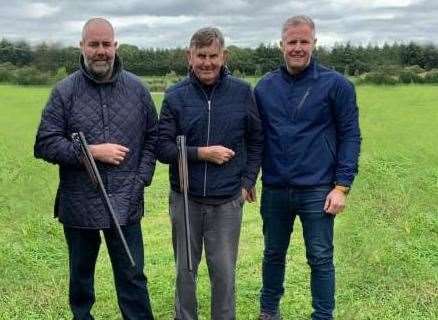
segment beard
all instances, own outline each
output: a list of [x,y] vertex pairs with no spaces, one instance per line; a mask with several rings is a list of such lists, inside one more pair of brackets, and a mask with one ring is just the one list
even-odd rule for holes
[[114,62],[114,60],[111,61],[107,59],[107,60],[101,59],[103,60],[97,60],[89,59],[86,57],[84,57],[84,63],[87,70],[89,72],[95,77],[100,80],[108,80],[111,76],[113,68]]

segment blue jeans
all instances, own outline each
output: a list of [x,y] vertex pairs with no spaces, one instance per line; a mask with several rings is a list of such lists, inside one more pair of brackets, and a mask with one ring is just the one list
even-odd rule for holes
[[312,319],[333,319],[333,312],[335,304],[335,272],[333,262],[333,238],[334,216],[328,214],[323,210],[326,197],[331,189],[329,186],[304,189],[285,188],[279,189],[264,187],[262,191],[261,212],[263,223],[264,244],[265,244],[263,264],[263,286],[261,290],[261,311],[271,314],[277,313],[280,300],[284,292],[283,281],[284,283],[286,253],[288,248],[295,218],[298,214],[302,224],[307,260],[311,270],[311,288],[313,312]]
[[[112,266],[119,307],[121,311],[123,319],[142,319],[153,320],[147,287],[147,279],[143,272],[144,264],[144,254],[142,236],[140,223],[121,227],[137,267],[132,268],[117,233],[115,229],[104,229],[103,231]],[[101,241],[99,230],[73,228],[64,226],[64,232],[68,247],[70,279],[69,292],[69,301],[74,320],[92,320],[93,318],[90,312],[95,300],[94,289],[94,271]]]

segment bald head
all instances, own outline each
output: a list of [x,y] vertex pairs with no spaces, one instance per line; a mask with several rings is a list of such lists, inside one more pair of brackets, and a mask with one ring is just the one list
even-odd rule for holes
[[92,18],[85,23],[82,32],[82,39],[80,42],[81,51],[84,58],[84,63],[87,70],[94,75],[95,78],[99,80],[107,80],[111,77],[113,69],[117,47],[117,43],[114,39],[114,30],[111,24],[108,20],[101,18]]
[[93,29],[97,28],[101,30],[105,30],[112,38],[114,41],[114,36],[115,34],[114,29],[111,23],[107,20],[103,18],[90,18],[84,25],[82,29],[82,40],[83,42],[86,38],[90,30],[95,30]]

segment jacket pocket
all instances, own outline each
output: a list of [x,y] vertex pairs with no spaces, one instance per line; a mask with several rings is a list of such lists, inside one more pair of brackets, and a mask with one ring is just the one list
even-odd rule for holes
[[112,194],[113,198],[118,201],[116,205],[115,205],[118,209],[121,216],[126,215],[133,214],[131,213],[137,211],[137,207],[141,204],[143,197],[144,187],[144,183],[138,176],[137,171],[133,170],[124,170],[122,171],[114,171],[110,173],[110,178],[109,187],[107,191]]
[[297,106],[294,113],[293,118],[294,119],[296,119],[298,116],[301,110],[304,106],[310,94],[311,88],[312,87],[308,87],[305,92]]

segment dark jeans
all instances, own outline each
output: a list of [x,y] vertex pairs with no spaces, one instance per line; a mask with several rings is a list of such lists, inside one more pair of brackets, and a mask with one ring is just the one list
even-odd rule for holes
[[[140,223],[121,227],[137,267],[132,268],[115,229],[104,229],[103,232],[111,261],[119,306],[123,319],[153,319],[147,288],[147,279],[143,272],[144,264],[144,256],[142,236]],[[90,311],[95,301],[94,288],[94,275],[96,262],[101,241],[99,230],[72,228],[64,226],[64,232],[68,247],[69,255],[69,265],[70,277],[69,296],[70,306],[75,320],[86,320],[93,319]]]
[[334,297],[335,289],[335,274],[333,262],[333,236],[334,216],[325,213],[323,209],[326,197],[331,187],[321,187],[309,189],[294,189],[290,188],[276,189],[264,187],[262,191],[261,210],[265,248],[263,264],[263,287],[261,291],[261,310],[274,315],[278,310],[279,302],[284,292],[283,281],[284,283],[286,253],[288,248],[295,218],[298,214],[302,223],[304,240],[306,248],[306,257],[311,270],[311,288],[313,312],[312,319],[333,319],[332,315],[335,303]]

